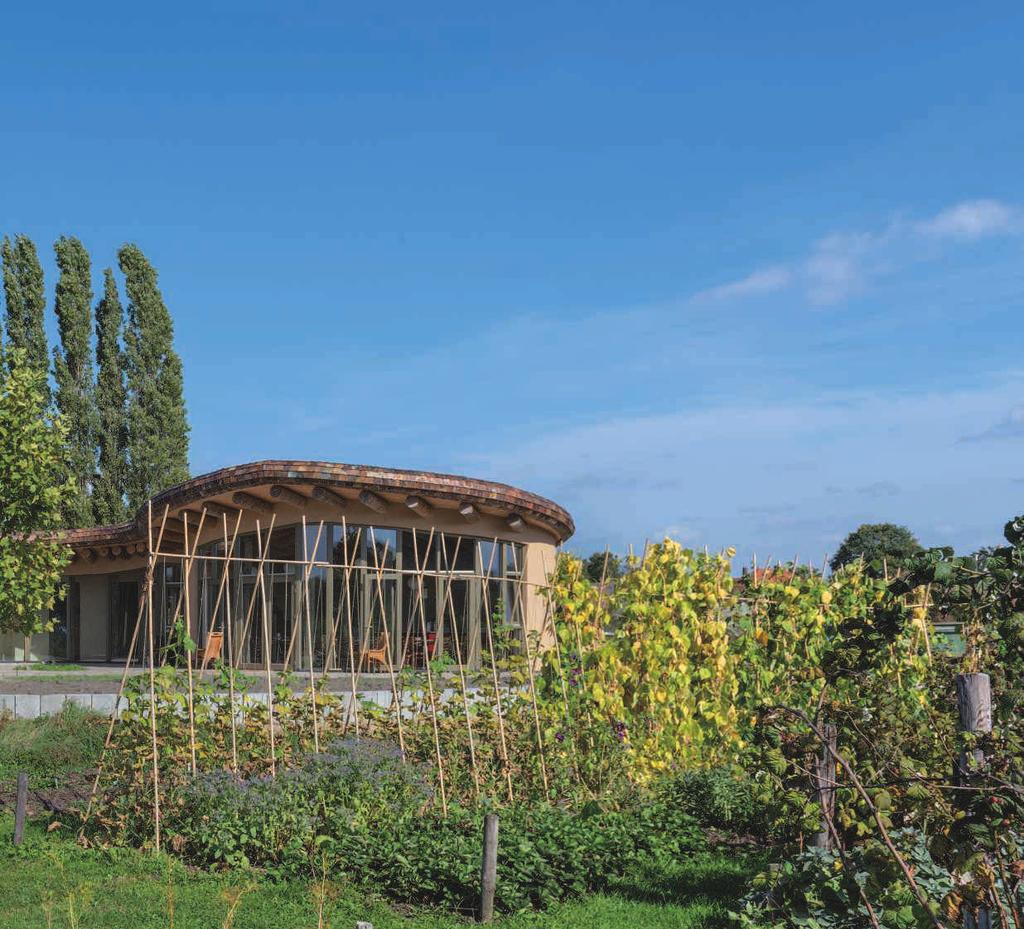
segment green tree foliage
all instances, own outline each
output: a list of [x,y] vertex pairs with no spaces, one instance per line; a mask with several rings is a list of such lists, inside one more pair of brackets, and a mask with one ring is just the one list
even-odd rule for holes
[[120,523],[127,518],[126,499],[127,459],[126,397],[124,379],[124,356],[120,344],[123,323],[123,310],[112,268],[104,270],[104,291],[96,310],[96,387],[98,470],[92,494],[93,516],[98,524]]
[[90,338],[91,334],[91,271],[89,255],[80,241],[73,237],[61,237],[54,246],[60,275],[56,289],[55,309],[61,346],[54,349],[54,373],[57,386],[56,397],[57,410],[67,429],[68,441],[68,462],[75,493],[69,497],[63,517],[66,527],[89,526],[93,521],[93,511],[90,494],[96,470],[96,435],[98,424],[94,388]]
[[583,563],[584,575],[592,582],[600,584],[602,580],[613,581],[622,575],[622,562],[619,556],[606,551],[595,551]]
[[[44,322],[45,297],[43,273],[34,244],[25,235],[17,235],[12,241],[5,236],[0,249],[2,259],[6,314],[7,341],[15,348],[23,351],[24,362],[44,372],[48,370],[48,353]],[[49,401],[49,386],[44,377],[43,387],[45,398]]]
[[173,347],[173,324],[158,287],[156,272],[137,245],[127,244],[118,253],[120,269],[124,275],[129,304],[125,338],[129,473],[126,488],[130,507],[137,508],[154,494],[188,478],[189,427],[184,403],[182,362]]
[[849,534],[837,550],[830,562],[831,569],[835,571],[859,559],[863,559],[869,571],[880,576],[887,567],[890,573],[922,550],[921,546],[908,528],[889,523],[876,524],[863,524]]
[[45,611],[53,607],[56,589],[70,554],[66,547],[56,542],[36,539],[33,533],[58,527],[64,507],[74,488],[67,480],[67,467],[64,459],[65,435],[61,425],[51,417],[45,386],[46,371],[27,363],[22,349],[8,349],[0,360],[0,630],[29,634],[47,629]]

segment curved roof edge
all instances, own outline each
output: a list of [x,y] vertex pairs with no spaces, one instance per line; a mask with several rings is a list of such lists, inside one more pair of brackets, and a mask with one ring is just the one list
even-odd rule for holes
[[548,530],[560,541],[568,539],[575,531],[574,521],[566,510],[549,499],[505,484],[449,474],[327,462],[284,460],[263,460],[221,469],[195,477],[160,493],[140,509],[133,522],[118,525],[66,530],[57,534],[62,541],[77,548],[99,545],[127,545],[145,541],[148,506],[151,502],[155,514],[166,508],[179,509],[209,498],[274,484],[295,487],[322,487],[334,490],[352,490],[420,496],[428,500],[464,502],[518,516]]

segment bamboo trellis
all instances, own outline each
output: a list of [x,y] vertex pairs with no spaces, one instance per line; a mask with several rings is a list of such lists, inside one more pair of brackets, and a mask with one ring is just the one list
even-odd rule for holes
[[[428,712],[442,809],[448,809],[447,761],[441,737],[440,716],[445,701],[457,699],[464,726],[473,791],[479,798],[484,788],[475,720],[481,703],[490,701],[498,736],[497,754],[507,799],[514,800],[515,790],[506,729],[506,715],[514,688],[502,679],[492,627],[492,582],[502,581],[505,609],[520,622],[539,772],[546,791],[550,785],[534,679],[537,661],[526,625],[527,599],[536,595],[547,604],[539,633],[544,637],[551,614],[547,579],[531,581],[515,545],[500,539],[473,539],[474,568],[459,568],[463,535],[411,530],[413,565],[401,564],[389,538],[379,544],[373,527],[357,527],[351,539],[345,518],[341,522],[340,552],[322,544],[326,524],[320,520],[310,546],[311,528],[302,517],[302,558],[278,559],[270,552],[277,516],[273,514],[266,528],[255,518],[255,554],[240,553],[241,510],[230,527],[227,512],[217,512],[222,551],[199,545],[211,511],[204,505],[194,523],[185,518],[183,538],[167,543],[168,506],[157,520],[151,504],[147,508],[146,561],[134,627],[100,761],[85,814],[86,822],[95,808],[133,661],[141,654],[148,685],[149,762],[155,847],[161,847],[161,748],[157,725],[162,712],[177,712],[159,701],[156,670],[174,654],[185,666],[185,717],[188,729],[188,769],[198,774],[196,682],[209,673],[210,655],[205,647],[196,661],[196,640],[220,633],[227,688],[230,755],[222,764],[239,772],[238,718],[246,712],[247,695],[236,688],[235,671],[252,662],[250,629],[259,638],[266,693],[267,770],[272,778],[280,771],[275,728],[274,670],[286,674],[303,653],[308,674],[310,720],[315,751],[321,748],[321,722],[317,694],[331,670],[342,668],[337,643],[344,623],[350,691],[342,731],[360,736],[360,685],[376,610],[385,633],[383,656],[398,743],[403,759],[407,754],[406,727],[415,712]],[[295,583],[284,661],[278,666],[273,659],[276,639],[272,639],[268,571],[284,571]],[[423,691],[419,708],[408,706],[397,671],[406,664],[410,640],[418,635],[422,642]],[[439,646],[454,650],[455,694],[440,686],[433,663]],[[176,565],[178,590],[172,607],[163,593],[159,613],[154,602],[159,570]],[[476,690],[469,682],[467,665],[483,647],[490,686]],[[311,580],[314,571],[321,571],[337,595],[332,607],[324,597],[318,602],[316,627]],[[386,584],[409,582],[409,608],[400,607],[401,597],[385,595]],[[389,621],[399,622],[402,611],[407,633],[397,640],[388,633]],[[472,582],[479,593],[461,592],[460,610],[453,592],[457,582]],[[427,583],[432,584],[433,633],[428,632]],[[495,558],[509,545],[504,571],[495,572]],[[463,623],[479,638],[470,644],[461,633]],[[197,572],[201,572],[199,602],[193,595]],[[318,681],[316,663],[317,653],[323,658]],[[488,563],[483,565],[483,550],[490,544]],[[202,723],[210,726],[212,717],[204,712]],[[315,632],[322,635],[321,646],[315,646]],[[471,608],[477,615],[475,624],[468,619]],[[173,641],[176,628],[185,640]]]

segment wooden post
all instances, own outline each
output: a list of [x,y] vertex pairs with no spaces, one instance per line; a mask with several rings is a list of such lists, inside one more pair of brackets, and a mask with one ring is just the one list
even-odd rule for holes
[[[957,674],[956,685],[960,732],[967,734],[986,734],[992,732],[991,693],[990,675],[983,673]],[[984,751],[972,744],[962,747],[954,764],[955,778],[957,786],[968,786],[985,767]],[[989,907],[982,906],[973,911],[962,906],[961,918],[964,929],[989,929],[993,926],[992,911]]]
[[833,830],[829,827],[834,818],[836,783],[836,766],[835,755],[838,745],[837,727],[832,724],[822,724],[821,729],[825,739],[814,762],[813,773],[816,800],[821,810],[821,829],[812,839],[811,846],[830,851],[833,847]]
[[20,845],[23,840],[23,834],[26,814],[28,787],[28,777],[27,773],[19,773],[17,777],[17,789],[13,845]]
[[[989,675],[983,673],[957,674],[956,683],[960,730],[964,733],[977,734],[986,734],[992,732],[991,697],[991,687]],[[983,750],[972,747],[971,751],[962,750],[959,756],[956,771],[958,785],[964,785],[984,766],[985,760]]]
[[481,881],[481,898],[479,914],[479,922],[488,923],[492,921],[494,912],[494,901],[496,885],[496,877],[499,821],[497,814],[486,814],[484,822],[483,848]]

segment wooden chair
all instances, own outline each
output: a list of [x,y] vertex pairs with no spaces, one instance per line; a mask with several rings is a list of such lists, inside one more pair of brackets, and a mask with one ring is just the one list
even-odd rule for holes
[[365,663],[373,662],[378,665],[387,665],[389,654],[389,639],[387,630],[385,629],[378,638],[374,647],[363,649],[360,655],[359,664],[359,670],[361,671]]
[[204,669],[210,663],[217,660],[221,654],[223,643],[223,633],[219,632],[210,632],[207,636],[205,647],[198,649],[198,656],[200,663],[200,668]]

